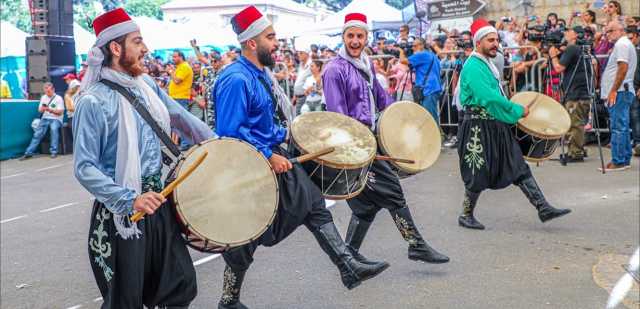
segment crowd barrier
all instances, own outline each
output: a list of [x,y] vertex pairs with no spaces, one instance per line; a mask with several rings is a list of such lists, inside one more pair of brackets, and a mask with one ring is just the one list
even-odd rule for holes
[[2,99],[0,102],[0,160],[4,160],[13,158],[23,155],[33,135],[33,130],[31,126],[33,119],[39,117],[38,108],[39,102],[34,100],[6,100]]

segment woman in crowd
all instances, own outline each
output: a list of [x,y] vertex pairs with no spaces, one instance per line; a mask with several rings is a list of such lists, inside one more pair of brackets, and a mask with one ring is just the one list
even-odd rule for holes
[[315,60],[311,62],[310,69],[311,75],[307,77],[304,83],[305,95],[306,97],[304,105],[301,109],[301,114],[306,112],[313,111],[322,111],[326,110],[322,91],[323,88],[322,83],[322,73],[323,61]]

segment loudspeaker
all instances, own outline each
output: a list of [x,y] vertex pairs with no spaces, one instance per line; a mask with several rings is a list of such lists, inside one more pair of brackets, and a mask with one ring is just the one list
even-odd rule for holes
[[48,35],[69,36],[73,36],[73,7],[72,0],[49,0],[48,9]]
[[72,36],[73,36],[73,4],[72,0],[32,0],[32,15],[34,34],[39,35]]
[[28,87],[29,97],[33,99],[39,99],[43,92],[43,86],[45,82],[53,82],[56,91],[60,95],[64,95],[67,86],[62,77],[68,73],[75,72],[75,45],[73,37],[59,37],[45,36],[43,37],[28,37],[26,41],[26,51]]

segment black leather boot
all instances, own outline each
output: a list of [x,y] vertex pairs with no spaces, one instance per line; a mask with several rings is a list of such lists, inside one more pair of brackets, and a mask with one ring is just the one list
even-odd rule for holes
[[472,191],[465,190],[465,194],[463,204],[463,211],[458,220],[459,225],[466,228],[473,229],[484,230],[485,226],[475,219],[474,210],[478,199],[481,193],[470,192]]
[[370,260],[365,257],[359,253],[359,249],[370,226],[371,222],[366,221],[352,214],[345,238],[345,241],[348,249],[356,260],[364,264],[373,265],[378,265],[381,263],[387,264],[386,262],[382,262]]
[[223,280],[223,292],[220,300],[218,305],[218,309],[249,309],[245,305],[240,302],[240,292],[242,284],[246,271],[236,271],[232,270],[229,266],[226,266],[224,271]]
[[380,263],[372,265],[362,263],[355,259],[340,236],[332,221],[323,225],[313,233],[323,251],[329,256],[331,260],[338,268],[340,272],[343,284],[349,289],[353,289],[362,282],[376,276],[390,266],[386,263]]
[[531,204],[535,206],[538,211],[539,219],[543,222],[549,221],[549,220],[563,216],[571,212],[571,209],[559,209],[552,206],[547,202],[541,190],[532,175],[531,176],[516,184],[522,191],[529,200]]
[[436,264],[445,263],[449,262],[449,258],[429,246],[419,233],[415,225],[408,207],[405,207],[390,211],[394,221],[403,238],[409,243],[408,254],[409,259],[421,261]]

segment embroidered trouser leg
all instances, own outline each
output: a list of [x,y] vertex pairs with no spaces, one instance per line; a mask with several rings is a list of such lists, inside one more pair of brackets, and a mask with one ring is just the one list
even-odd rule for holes
[[89,257],[94,276],[103,298],[103,309],[110,308],[117,309],[140,308],[144,305],[149,308],[160,307],[188,306],[197,294],[195,270],[170,206],[166,204],[160,207],[154,215],[147,216],[137,224],[141,233],[128,239],[123,239],[115,227],[114,216],[104,205],[96,202],[93,208],[89,238]]

